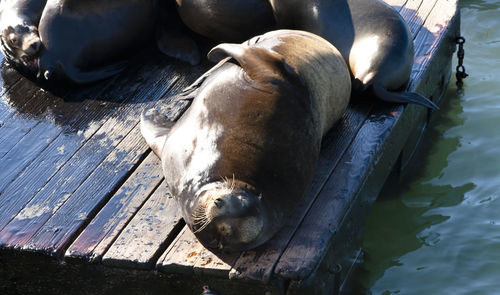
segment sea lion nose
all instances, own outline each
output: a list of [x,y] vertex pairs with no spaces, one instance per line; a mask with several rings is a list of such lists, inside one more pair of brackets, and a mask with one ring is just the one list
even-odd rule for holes
[[40,42],[39,41],[35,41],[37,42],[33,42],[29,47],[31,47],[29,48],[35,51],[39,51],[38,50],[40,46]]
[[222,198],[218,198],[214,200],[214,202],[217,207],[217,208],[221,209],[224,205],[224,200]]

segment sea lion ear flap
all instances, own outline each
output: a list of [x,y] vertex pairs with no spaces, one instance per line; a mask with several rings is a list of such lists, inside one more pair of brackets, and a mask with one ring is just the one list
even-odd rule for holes
[[227,57],[231,57],[240,62],[244,55],[246,51],[246,46],[238,44],[223,43],[211,49],[207,55],[208,60],[218,63],[222,60]]
[[[278,69],[282,73],[302,81],[298,73],[286,60],[284,56],[271,50],[255,46],[250,46],[238,44],[232,44],[224,43],[213,48],[207,55],[209,60],[215,62],[219,61],[229,56],[236,60],[250,77],[255,80],[261,80],[270,69],[274,70]],[[269,75],[273,75],[272,71]]]

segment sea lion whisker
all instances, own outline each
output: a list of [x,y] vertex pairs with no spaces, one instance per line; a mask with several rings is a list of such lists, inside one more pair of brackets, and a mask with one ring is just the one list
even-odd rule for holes
[[207,226],[210,222],[208,221],[205,223],[196,230],[193,232],[195,233],[199,232],[206,228]]
[[193,212],[192,216],[193,218],[193,219],[197,220],[205,218],[207,218],[206,214],[203,212]]
[[208,223],[208,220],[202,220],[194,222],[193,221],[193,225],[202,225]]

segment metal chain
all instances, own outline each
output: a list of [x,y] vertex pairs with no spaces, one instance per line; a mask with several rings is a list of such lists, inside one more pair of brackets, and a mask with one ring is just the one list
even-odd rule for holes
[[465,38],[461,36],[456,39],[456,43],[458,44],[458,49],[457,54],[458,60],[458,64],[456,68],[456,84],[459,90],[460,89],[461,89],[463,85],[463,79],[465,79],[468,75],[465,71],[465,67],[463,66],[464,54],[464,50],[463,46],[465,42]]

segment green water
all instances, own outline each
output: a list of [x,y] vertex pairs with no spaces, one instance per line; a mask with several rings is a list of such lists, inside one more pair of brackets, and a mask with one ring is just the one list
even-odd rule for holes
[[446,101],[431,123],[422,146],[425,155],[418,158],[420,168],[395,189],[385,189],[373,207],[367,221],[363,244],[365,254],[364,261],[355,276],[356,294],[500,294],[500,0],[469,0],[460,2],[462,19],[461,24],[462,35],[467,39],[465,66],[470,75],[465,81],[463,92],[458,94],[454,77],[448,89]]

